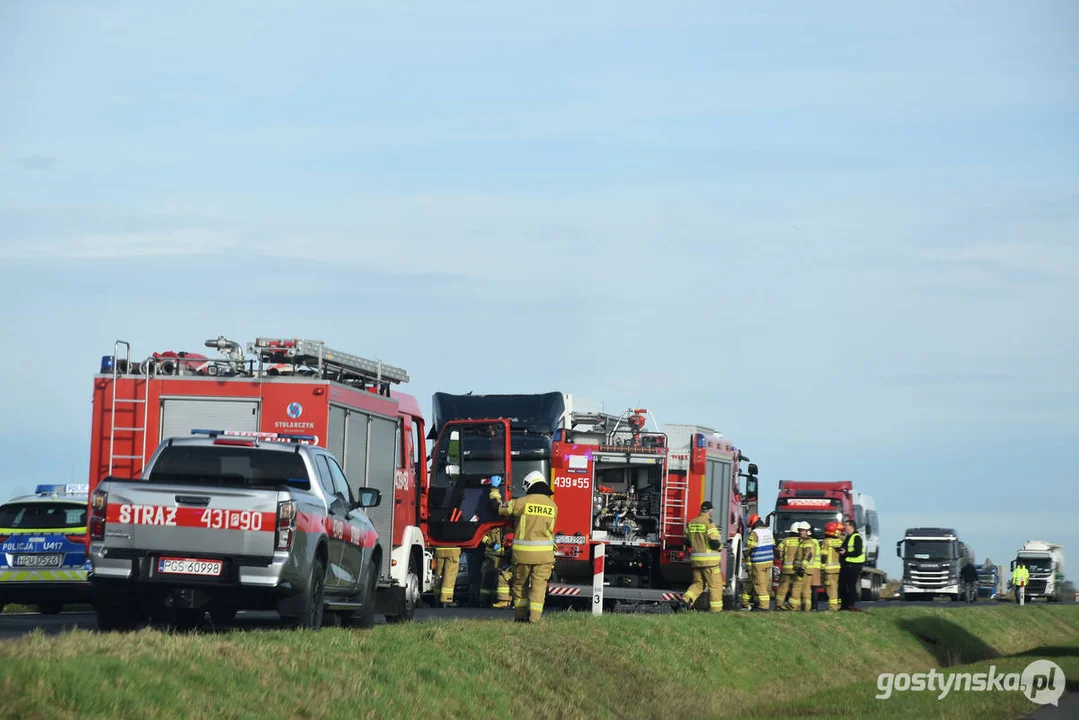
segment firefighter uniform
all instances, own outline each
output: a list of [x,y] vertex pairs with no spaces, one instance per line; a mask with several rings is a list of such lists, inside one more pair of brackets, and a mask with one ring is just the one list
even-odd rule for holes
[[494,595],[492,607],[499,608],[510,607],[510,584],[511,574],[509,570],[509,554],[506,548],[506,537],[509,531],[504,527],[499,527],[490,531],[482,537],[482,542],[486,549],[485,553],[484,572],[481,590],[481,599],[484,605],[491,604]]
[[810,604],[808,610],[817,611],[817,606],[818,590],[822,585],[822,573],[821,548],[820,541],[810,536],[813,552],[813,561],[811,566],[807,570],[807,574],[810,578]]
[[[515,612],[515,620],[522,622],[539,622],[542,616],[548,581],[553,571],[555,547],[552,534],[559,509],[551,497],[553,493],[541,473],[534,471],[524,477],[525,496],[500,503],[498,514],[515,518],[510,590]],[[497,491],[492,491],[492,499],[498,496]]]
[[816,541],[812,538],[807,536],[801,538],[795,562],[796,579],[794,585],[792,603],[796,609],[807,612],[811,609],[812,596],[812,574],[816,559]]
[[[746,539],[746,561],[751,586],[758,603],[758,607],[763,610],[770,610],[771,600],[771,591],[772,571],[775,559],[775,546],[773,534],[769,528],[758,522]],[[749,607],[750,601],[748,587],[743,593],[742,598],[743,607]]]
[[685,541],[690,547],[693,581],[683,595],[683,602],[689,607],[693,606],[704,589],[709,590],[709,612],[721,612],[723,604],[723,575],[721,567],[722,555],[722,543],[719,529],[711,520],[711,503],[705,503],[702,507],[702,512],[686,526]]
[[833,530],[822,544],[822,579],[826,591],[829,611],[836,611],[840,610],[839,589],[840,560],[838,550],[842,544],[842,540],[836,536],[837,530]]
[[797,609],[797,598],[788,599],[788,594],[794,585],[795,575],[795,562],[800,546],[800,539],[796,534],[786,536],[779,544],[779,553],[781,564],[781,574],[777,590],[776,601],[777,608],[783,610]]
[[440,577],[440,603],[447,604],[453,602],[455,585],[458,574],[461,551],[461,547],[435,547],[435,574]]

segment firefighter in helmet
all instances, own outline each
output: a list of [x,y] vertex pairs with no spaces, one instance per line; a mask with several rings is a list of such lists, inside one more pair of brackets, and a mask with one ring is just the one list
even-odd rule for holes
[[[537,471],[532,471],[523,478],[524,496],[499,503],[499,515],[513,517],[515,521],[510,587],[516,622],[539,622],[542,616],[548,581],[554,569],[554,546],[553,533],[558,511],[550,485],[544,475]],[[497,489],[493,488],[490,496],[492,500],[501,499]]]
[[838,552],[843,540],[839,537],[841,529],[840,522],[832,521],[826,524],[825,528],[826,536],[821,546],[822,579],[826,591],[829,611],[838,611],[840,607],[839,586],[840,558]]
[[803,521],[798,523],[799,537],[799,549],[795,561],[795,574],[797,578],[794,585],[792,604],[798,609],[805,612],[810,611],[812,606],[812,574],[816,564],[818,554],[816,540],[810,536],[811,527],[808,522]]
[[722,543],[719,530],[710,517],[714,506],[711,502],[705,501],[701,506],[699,515],[691,520],[686,527],[685,544],[689,547],[693,578],[692,582],[682,597],[681,603],[686,609],[691,609],[704,589],[709,591],[709,612],[722,612],[723,575],[721,567],[722,553]]
[[799,522],[794,522],[788,529],[786,535],[780,543],[778,550],[780,561],[780,579],[778,584],[776,601],[777,609],[785,611],[795,610],[800,607],[800,602],[796,594],[788,600],[788,595],[793,595],[792,590],[796,578],[795,563],[798,554],[801,540],[798,533]]
[[[773,534],[759,515],[754,514],[749,519],[749,525],[752,529],[746,539],[745,552],[750,585],[757,600],[757,610],[766,611],[771,609],[771,593],[772,571],[775,559],[775,546]],[[743,607],[749,607],[749,588],[743,592]]]
[[[508,527],[500,526],[489,531],[481,538],[485,549],[485,557],[482,586],[480,591],[482,604],[498,608],[510,607],[510,583],[509,554],[507,546]],[[491,481],[492,488],[497,488],[501,483],[501,476],[492,476]]]

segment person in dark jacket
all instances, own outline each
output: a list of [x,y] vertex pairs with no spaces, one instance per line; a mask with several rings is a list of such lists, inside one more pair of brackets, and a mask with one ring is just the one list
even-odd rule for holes
[[852,519],[848,518],[843,522],[846,535],[839,551],[841,558],[841,564],[839,582],[840,588],[841,610],[852,611],[860,611],[856,606],[859,590],[859,583],[861,571],[865,561],[865,549],[862,537],[857,531]]

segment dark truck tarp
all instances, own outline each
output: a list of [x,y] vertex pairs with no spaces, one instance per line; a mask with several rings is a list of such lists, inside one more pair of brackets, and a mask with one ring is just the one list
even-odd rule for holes
[[444,393],[434,393],[432,401],[433,420],[429,437],[436,438],[443,423],[453,420],[492,418],[504,418],[510,421],[511,430],[521,430],[533,433],[551,434],[558,428],[565,409],[564,397],[561,392],[534,394],[455,395]]

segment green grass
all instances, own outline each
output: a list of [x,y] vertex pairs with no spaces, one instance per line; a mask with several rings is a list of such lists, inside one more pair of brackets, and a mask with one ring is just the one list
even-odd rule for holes
[[[581,718],[834,717],[897,716],[1014,717],[1037,707],[1020,697],[1001,697],[999,693],[964,693],[939,702],[927,693],[898,693],[888,701],[874,700],[878,672],[915,672],[965,663],[1023,668],[1046,645],[1063,649],[1057,661],[1073,683],[1079,680],[1079,606],[997,606],[972,608],[888,607],[870,613],[617,615],[551,614],[537,627],[503,621],[454,620],[379,627],[371,631],[331,629],[320,632],[254,631],[209,635],[166,634],[152,629],[121,635],[76,631],[55,637],[38,633],[0,643],[0,717],[228,718]],[[1033,652],[1025,658],[999,658]]]

